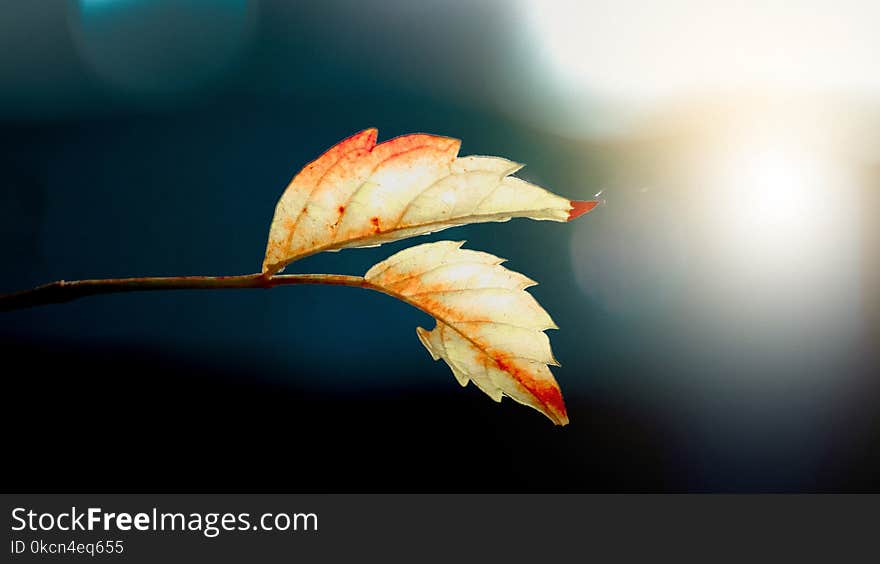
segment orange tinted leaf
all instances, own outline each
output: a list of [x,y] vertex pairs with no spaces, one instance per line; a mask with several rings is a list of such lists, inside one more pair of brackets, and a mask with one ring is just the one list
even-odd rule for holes
[[368,129],[346,139],[326,152],[296,175],[279,200],[271,226],[263,268],[264,273],[276,273],[293,260],[322,251],[371,246],[470,223],[506,221],[516,216],[539,220],[566,221],[588,211],[586,202],[573,202],[511,175],[523,166],[503,158],[478,156],[458,157],[460,140],[425,134],[404,135],[376,145],[377,129]]
[[506,396],[540,411],[558,425],[567,425],[568,419],[561,391],[547,365],[557,365],[545,329],[557,328],[549,315],[525,289],[537,283],[500,265],[504,260],[487,253],[461,249],[462,242],[441,241],[408,248],[375,265],[365,274],[365,280],[373,287],[418,307],[436,318],[436,327],[430,331],[417,327],[418,337],[436,361],[441,358],[447,363],[462,387],[471,381],[496,401]]

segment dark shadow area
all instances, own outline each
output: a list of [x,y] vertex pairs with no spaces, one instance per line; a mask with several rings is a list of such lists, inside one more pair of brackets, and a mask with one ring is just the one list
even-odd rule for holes
[[447,392],[376,394],[317,393],[286,385],[264,367],[176,356],[157,350],[26,343],[5,339],[2,349],[6,376],[4,417],[7,483],[22,491],[162,491],[369,492],[532,491],[575,492],[680,490],[686,486],[666,456],[664,429],[655,418],[584,398],[572,398],[568,404],[575,421],[566,428],[556,428],[538,414],[507,402],[498,407],[472,387],[462,390],[450,380]]

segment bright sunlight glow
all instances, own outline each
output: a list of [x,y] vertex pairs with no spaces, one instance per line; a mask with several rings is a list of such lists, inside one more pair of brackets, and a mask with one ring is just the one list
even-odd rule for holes
[[817,170],[812,161],[794,151],[778,147],[752,149],[734,157],[723,171],[728,177],[722,179],[722,183],[741,200],[743,213],[742,224],[753,236],[757,235],[765,239],[792,235],[792,231],[807,229],[810,217],[821,212],[821,196],[816,192],[825,172]]
[[838,259],[833,255],[851,244],[843,241],[849,229],[841,229],[842,225],[853,228],[845,219],[855,183],[851,168],[829,140],[800,131],[794,123],[783,127],[765,126],[743,127],[739,133],[718,139],[712,147],[707,147],[700,180],[708,222],[704,236],[715,241],[715,248],[732,272],[758,275],[770,284],[773,279],[783,287],[798,280],[803,283]]
[[876,72],[876,55],[880,50],[880,36],[875,29],[880,17],[880,2],[864,0],[805,0],[794,2],[755,0],[724,2],[700,0],[666,0],[658,3],[641,0],[521,0],[520,15],[532,31],[533,45],[541,61],[564,85],[603,97],[634,102],[646,102],[665,97],[709,93],[721,90],[779,89],[817,92],[877,93],[880,89],[880,73]]
[[743,140],[743,144],[724,153],[709,172],[706,182],[711,184],[718,197],[713,199],[718,206],[717,213],[724,218],[718,225],[721,235],[733,246],[747,251],[753,257],[770,253],[777,260],[785,260],[779,253],[797,255],[817,224],[824,203],[832,198],[833,171],[827,163],[818,162],[795,145],[789,145],[784,142],[768,142],[757,140]]

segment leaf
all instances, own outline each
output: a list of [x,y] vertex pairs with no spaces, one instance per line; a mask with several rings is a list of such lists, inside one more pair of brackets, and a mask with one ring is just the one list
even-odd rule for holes
[[558,425],[566,425],[568,420],[562,394],[547,365],[559,365],[553,356],[545,329],[557,328],[550,316],[525,289],[537,283],[500,265],[504,260],[488,253],[461,249],[463,242],[439,241],[408,248],[373,266],[364,276],[368,285],[417,307],[435,318],[437,326],[430,331],[417,327],[419,338],[435,360],[442,358],[450,367],[459,383],[464,386],[470,381],[497,402],[505,395],[544,414]]
[[409,134],[376,145],[377,129],[367,129],[340,142],[304,168],[294,177],[278,202],[270,229],[263,270],[267,274],[275,274],[292,261],[315,253],[345,248],[373,246],[469,223],[506,221],[514,217],[525,217],[538,220],[567,221],[592,209],[597,203],[571,201],[511,175],[523,166],[499,157],[473,156],[458,158],[460,140],[427,134]]

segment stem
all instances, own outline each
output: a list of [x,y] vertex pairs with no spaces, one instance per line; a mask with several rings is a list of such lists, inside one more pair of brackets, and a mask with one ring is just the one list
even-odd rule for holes
[[54,303],[61,303],[92,295],[110,293],[139,291],[213,289],[271,288],[276,286],[302,284],[323,284],[372,288],[370,284],[361,276],[325,274],[267,275],[256,273],[236,276],[200,276],[144,277],[67,281],[61,280],[18,292],[0,295],[0,311],[7,311]]

